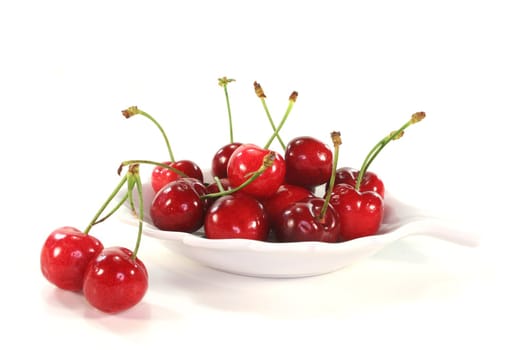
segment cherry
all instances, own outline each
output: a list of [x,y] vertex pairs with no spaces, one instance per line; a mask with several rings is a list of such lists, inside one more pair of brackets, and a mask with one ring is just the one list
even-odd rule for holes
[[261,203],[253,197],[239,192],[222,196],[215,200],[209,209],[205,218],[204,227],[205,237],[212,239],[239,238],[258,240],[263,241],[267,240],[269,231],[269,225],[267,216]]
[[275,222],[275,233],[277,241],[282,242],[317,241],[334,243],[338,241],[340,230],[339,214],[329,203],[323,214],[323,209],[325,206],[325,200],[317,197],[311,197],[296,202],[287,207],[281,214]]
[[286,170],[286,182],[292,184],[312,188],[327,183],[331,177],[333,159],[332,152],[326,144],[312,137],[306,136],[293,138],[288,144],[285,152]]
[[334,186],[330,199],[330,203],[339,214],[340,222],[340,240],[345,241],[357,238],[376,234],[381,226],[384,214],[384,205],[382,197],[376,192],[372,191],[368,191],[362,192],[345,183],[341,183]]
[[[98,218],[123,185],[128,182],[128,192],[125,198],[134,204],[133,192],[136,188],[138,196],[138,232],[135,247],[133,251],[123,247],[117,247],[105,248],[89,262],[86,268],[82,290],[88,303],[101,311],[109,313],[116,313],[131,308],[142,300],[148,288],[148,275],[145,265],[137,256],[141,240],[144,216],[144,203],[141,178],[139,172],[139,164],[130,164],[128,172],[97,213],[86,230],[87,233],[96,223],[101,222]],[[120,201],[117,208],[124,202]],[[122,165],[118,168],[120,173]],[[112,210],[109,215],[116,211]]]
[[41,270],[45,278],[53,284],[62,289],[76,292],[82,290],[84,273],[89,262],[103,249],[103,245],[98,239],[79,230],[73,227],[66,226],[55,229],[47,238],[41,250],[40,259]]
[[268,215],[270,225],[273,229],[278,218],[287,207],[296,202],[303,199],[313,197],[314,195],[311,191],[301,186],[291,185],[293,184],[283,183],[278,189],[275,194],[268,198],[263,201],[263,205]]
[[[151,184],[154,191],[157,192],[163,187],[167,184],[184,176],[168,168],[160,166],[156,166],[152,171],[151,180]],[[181,160],[174,162],[163,162],[170,167],[178,170],[186,176],[190,178],[196,179],[202,182],[203,180],[203,173],[200,167],[194,162],[190,160]]]
[[139,303],[143,298],[148,288],[148,272],[143,262],[128,249],[123,247],[110,247],[104,249],[93,259],[88,264],[84,277],[83,292],[87,301],[96,308],[107,313],[117,313],[130,308]]
[[[251,174],[258,170],[266,157],[272,152],[253,144],[241,144],[232,154],[228,163],[227,170],[227,175],[231,185],[235,187],[239,186],[245,182]],[[272,165],[251,183],[240,191],[260,199],[271,197],[284,182],[285,176],[285,162],[283,157],[277,153],[273,152],[275,158]]]
[[[383,181],[374,173],[368,170],[364,175],[360,187],[360,191],[373,191],[379,194],[383,199],[384,197],[385,187]],[[344,183],[348,184],[355,187],[359,176],[359,170],[354,168],[348,167],[344,167],[337,169],[336,174],[335,184]]]
[[231,155],[235,149],[236,149],[242,144],[237,142],[233,142],[223,146],[217,151],[213,157],[212,162],[211,172],[213,177],[226,178],[227,176],[227,165]]
[[194,232],[202,226],[204,217],[205,204],[195,187],[190,181],[183,179],[178,179],[168,184],[155,194],[150,209],[150,214],[153,224],[158,228],[162,230],[173,231]]

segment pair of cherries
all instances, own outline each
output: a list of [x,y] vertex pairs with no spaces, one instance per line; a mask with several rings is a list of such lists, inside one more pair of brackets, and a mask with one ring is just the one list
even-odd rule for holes
[[[68,226],[60,227],[52,231],[47,237],[41,249],[40,256],[40,268],[43,275],[49,282],[61,289],[83,294],[90,305],[106,313],[116,313],[127,310],[140,302],[143,298],[148,288],[148,274],[145,264],[137,257],[142,229],[140,224],[135,251],[119,246],[105,247],[99,239],[89,233],[93,226],[103,221],[113,213],[122,203],[107,215],[100,219],[102,214],[121,188],[127,181],[129,192],[136,188],[142,191],[137,167],[133,166],[129,173],[122,179],[117,187],[99,210],[86,229],[82,231],[74,227]],[[139,216],[143,217],[142,203]]]
[[138,303],[144,296],[148,287],[148,274],[144,263],[139,259],[133,256],[133,252],[125,247],[104,247],[100,240],[73,227],[66,226],[55,229],[46,239],[41,251],[40,262],[41,270],[45,278],[54,285],[64,290],[82,293],[90,304],[100,310],[107,313],[116,313],[130,308]]

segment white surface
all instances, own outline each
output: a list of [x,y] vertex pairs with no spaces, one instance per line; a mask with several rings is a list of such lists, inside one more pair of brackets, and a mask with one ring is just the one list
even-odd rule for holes
[[[525,31],[520,1],[395,1],[346,2],[344,8],[334,1],[316,3],[283,1],[258,3],[223,1],[165,3],[158,1],[92,1],[84,3],[50,0],[0,3],[0,77],[3,222],[1,313],[3,325],[0,348],[10,343],[23,347],[34,341],[60,349],[76,344],[80,348],[194,348],[207,346],[237,348],[293,348],[429,349],[485,347],[507,349],[525,348],[519,316],[525,312],[523,277],[523,177],[521,149],[525,71],[522,35]],[[151,275],[149,291],[140,306],[122,314],[110,316],[93,311],[80,296],[56,290],[43,279],[39,270],[39,251],[45,237],[55,228],[66,224],[84,228],[119,180],[115,170],[123,159],[163,159],[168,156],[158,130],[145,118],[123,119],[119,111],[134,104],[155,116],[165,126],[177,158],[190,158],[207,165],[214,151],[228,141],[226,106],[216,79],[224,75],[238,79],[229,87],[237,141],[264,143],[271,130],[260,103],[252,92],[254,79],[262,84],[276,121],[283,115],[289,94],[296,89],[300,95],[281,136],[286,139],[305,133],[328,141],[330,131],[340,130],[343,138],[340,165],[358,166],[371,146],[416,111],[424,110],[428,119],[408,129],[403,139],[388,146],[372,166],[392,193],[409,203],[454,215],[466,221],[473,219],[487,232],[480,247],[473,249],[426,237],[411,237],[397,242],[352,267],[321,276],[295,279],[260,279],[219,272],[175,255],[156,240],[145,236],[140,253]],[[112,219],[92,231],[108,245],[134,246],[135,230]]]

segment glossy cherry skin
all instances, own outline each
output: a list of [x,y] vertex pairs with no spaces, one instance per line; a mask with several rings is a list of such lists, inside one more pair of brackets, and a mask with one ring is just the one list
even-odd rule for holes
[[339,216],[336,210],[329,204],[325,213],[324,219],[320,221],[319,217],[325,199],[314,197],[298,201],[288,207],[282,213],[276,222],[275,229],[275,235],[278,242],[286,242],[317,241],[334,243],[338,241],[340,230],[340,225]]
[[341,226],[340,241],[346,241],[357,238],[376,234],[379,230],[384,216],[384,203],[382,197],[377,193],[373,191],[369,191],[363,192],[355,190],[351,185],[345,184],[335,184],[330,200],[330,203],[338,213],[340,218]]
[[[369,191],[373,191],[379,194],[383,199],[384,197],[385,187],[383,182],[374,172],[366,171],[361,182],[359,190],[363,192]],[[356,169],[349,167],[343,167],[336,170],[335,184],[344,183],[348,184],[355,187],[360,171]]]
[[212,239],[240,238],[264,241],[268,239],[269,227],[268,218],[261,203],[253,197],[240,193],[236,193],[231,195],[226,195],[219,198],[213,203],[207,212],[204,225],[205,237]]
[[239,147],[241,143],[234,142],[223,146],[216,152],[212,159],[212,163],[211,172],[213,177],[223,178],[227,178],[227,165],[233,151]]
[[84,278],[83,292],[87,301],[96,308],[107,313],[116,313],[127,310],[140,302],[146,293],[148,288],[148,272],[143,262],[136,257],[133,260],[132,253],[129,249],[122,247],[110,247],[103,250],[88,264]]
[[262,201],[264,207],[269,219],[270,227],[274,227],[277,220],[282,213],[287,207],[296,202],[304,199],[313,197],[314,195],[312,192],[304,187],[286,183],[281,185],[274,195]]
[[158,192],[154,196],[150,209],[150,215],[152,222],[158,229],[162,230],[171,231],[194,232],[202,226],[204,218],[205,206],[205,202],[201,199],[199,194],[192,183],[184,179],[178,179],[165,186]]
[[327,183],[331,176],[333,161],[333,154],[326,144],[312,137],[303,136],[292,139],[288,144],[285,152],[286,170],[286,182],[292,184],[312,188]]
[[[254,144],[241,144],[232,154],[228,163],[227,170],[227,176],[231,184],[234,188],[239,186],[245,182],[248,178],[262,166],[264,157],[271,152]],[[276,156],[273,164],[251,183],[240,191],[253,196],[259,199],[268,198],[276,192],[280,185],[284,183],[286,168],[284,159],[280,154],[275,153]]]
[[50,282],[61,289],[78,292],[82,290],[84,272],[89,262],[103,249],[103,245],[98,239],[79,230],[73,227],[65,226],[54,230],[47,238],[41,250],[40,261],[41,270],[45,278]]
[[[197,179],[188,177],[183,177],[185,178],[180,178],[179,180],[188,182],[193,188],[197,193],[199,196],[203,196],[207,194],[208,194],[208,186],[202,182]],[[206,211],[212,201],[207,198],[203,200],[204,207],[204,211]]]
[[[160,166],[156,166],[152,171],[151,180],[151,184],[154,191],[157,192],[163,187],[167,184],[182,177],[182,176],[175,172],[166,168]],[[194,178],[202,182],[203,180],[203,173],[201,169],[195,162],[188,160],[182,160],[174,162],[165,162],[163,163],[171,167],[179,170],[187,176],[187,177]]]

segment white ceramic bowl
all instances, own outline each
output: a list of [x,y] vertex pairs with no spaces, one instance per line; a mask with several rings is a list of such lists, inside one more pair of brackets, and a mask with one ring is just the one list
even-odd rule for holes
[[[307,242],[285,243],[266,242],[243,239],[208,239],[203,237],[203,232],[191,233],[158,230],[151,222],[149,208],[154,194],[149,183],[145,183],[143,187],[145,210],[143,233],[149,236],[160,239],[177,254],[182,254],[191,259],[212,268],[236,274],[261,277],[286,278],[311,276],[331,272],[350,265],[370,256],[389,244],[410,235],[418,234],[432,236],[452,242],[469,246],[476,246],[480,240],[477,233],[462,229],[453,223],[426,213],[395,198],[389,193],[385,193],[385,215],[379,234],[339,243]],[[138,225],[138,219],[131,212],[127,205],[121,212],[120,218],[127,224]]]

